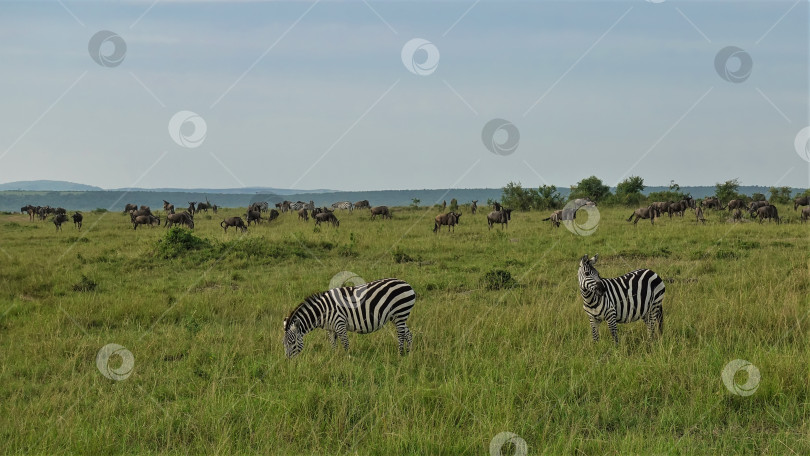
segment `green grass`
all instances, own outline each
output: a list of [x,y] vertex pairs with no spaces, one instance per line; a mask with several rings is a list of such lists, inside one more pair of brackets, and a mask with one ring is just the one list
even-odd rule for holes
[[[633,225],[624,221],[632,210],[603,208],[597,232],[585,238],[540,221],[547,213],[515,213],[507,230],[487,229],[484,214],[466,215],[454,233],[432,233],[434,211],[394,209],[394,220],[369,220],[368,212],[339,213],[340,227],[322,226],[319,230],[289,214],[242,233],[223,233],[218,221],[244,210],[222,210],[210,220],[199,216],[193,233],[145,227],[133,231],[127,217],[117,213],[86,213],[82,233],[66,223],[58,234],[50,222],[28,222],[26,215],[0,215],[0,447],[4,453],[71,454],[153,453],[364,454],[487,454],[491,438],[506,430],[526,440],[530,454],[661,454],[810,453],[808,338],[810,226],[797,224],[792,208],[780,207],[789,224],[727,223],[726,214],[707,210],[708,225],[697,226],[693,217]],[[418,298],[409,323],[415,339],[411,355],[399,357],[393,326],[369,335],[349,334],[350,351],[332,350],[323,330],[308,334],[302,355],[287,361],[281,342],[283,317],[308,294],[326,289],[333,275],[349,270],[368,280],[394,276],[412,283]],[[642,322],[619,326],[620,347],[614,347],[605,324],[600,342],[593,343],[576,282],[578,259],[585,254],[600,253],[598,268],[605,278],[645,266],[666,279],[664,339],[648,343]],[[720,373],[728,361],[745,358],[761,370],[761,383],[753,396],[734,396],[724,386]],[[105,378],[96,367],[97,352],[110,342],[122,345],[134,354],[134,370],[125,381]]]

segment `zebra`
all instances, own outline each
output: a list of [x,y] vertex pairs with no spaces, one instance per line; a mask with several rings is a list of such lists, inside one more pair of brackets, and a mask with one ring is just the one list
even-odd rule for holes
[[304,349],[303,338],[307,333],[316,328],[324,328],[334,349],[337,337],[341,340],[344,350],[348,350],[347,330],[364,334],[376,331],[392,320],[396,327],[399,344],[399,352],[403,355],[411,349],[412,335],[406,323],[415,302],[415,292],[407,282],[394,278],[386,278],[355,286],[340,287],[312,295],[299,304],[283,322],[285,355],[289,358],[296,356]]
[[303,208],[307,207],[307,203],[306,203],[302,201],[297,201],[297,202],[289,204],[289,209],[296,212]]
[[639,269],[615,278],[602,279],[594,266],[598,258],[598,254],[589,259],[587,255],[582,257],[579,264],[578,277],[581,294],[584,302],[583,307],[589,318],[594,342],[599,340],[598,324],[606,320],[615,343],[618,346],[617,323],[628,323],[641,319],[646,323],[650,337],[654,336],[655,327],[657,323],[659,335],[663,334],[663,309],[662,304],[665,288],[663,280],[654,272],[648,269]]
[[340,202],[336,202],[331,205],[332,209],[336,209],[347,210],[352,211],[354,206],[350,201],[342,201]]

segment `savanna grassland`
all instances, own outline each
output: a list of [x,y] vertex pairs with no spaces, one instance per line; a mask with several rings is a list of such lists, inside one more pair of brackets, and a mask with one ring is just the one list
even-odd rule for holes
[[[245,210],[223,209],[215,216],[197,215],[194,234],[144,226],[135,231],[122,213],[86,213],[81,234],[68,222],[59,233],[50,222],[29,222],[25,214],[0,215],[0,452],[48,454],[236,453],[279,454],[489,454],[491,440],[501,432],[512,432],[527,442],[529,454],[736,454],[745,453],[810,454],[809,279],[810,226],[800,224],[791,206],[778,208],[791,223],[728,223],[726,212],[706,211],[707,225],[697,226],[693,215],[633,225],[625,221],[631,209],[601,208],[599,224],[592,236],[581,236],[541,221],[545,212],[514,213],[508,229],[487,229],[484,208],[475,216],[466,208],[455,233],[432,233],[434,209],[395,209],[393,220],[371,220],[367,211],[339,212],[340,228],[314,226],[289,214],[241,233],[221,230],[219,220]],[[367,280],[396,276],[411,283],[418,296],[409,324],[415,338],[410,356],[399,357],[393,325],[370,335],[349,334],[350,350],[333,350],[321,329],[308,334],[302,355],[287,361],[281,341],[283,317],[308,294],[326,289],[333,275],[349,270]],[[585,254],[600,254],[598,269],[607,278],[645,266],[666,279],[664,338],[650,343],[642,322],[619,326],[620,346],[615,347],[603,323],[600,342],[593,343],[576,280],[578,261]],[[724,365],[738,358],[756,365],[762,378],[751,396],[733,395],[720,378]],[[127,379],[107,379],[96,366],[98,350],[113,342],[132,352],[135,365]],[[111,369],[123,360],[113,355]],[[745,372],[734,378],[746,384]]]

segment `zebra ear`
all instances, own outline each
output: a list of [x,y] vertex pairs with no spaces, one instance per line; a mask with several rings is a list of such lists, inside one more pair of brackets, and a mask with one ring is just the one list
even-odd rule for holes
[[595,256],[590,259],[591,264],[596,264],[598,259],[599,254],[595,254]]
[[580,261],[581,264],[584,264],[588,262],[588,256],[587,254],[583,256]]

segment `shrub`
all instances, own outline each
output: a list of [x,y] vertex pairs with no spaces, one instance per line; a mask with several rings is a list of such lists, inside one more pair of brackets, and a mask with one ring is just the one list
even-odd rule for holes
[[157,254],[164,258],[174,258],[188,251],[207,249],[211,248],[211,243],[206,239],[196,237],[191,230],[179,227],[173,227],[166,232],[163,239],[158,240],[156,250]]
[[499,290],[513,287],[516,283],[509,272],[501,269],[493,269],[485,274],[483,280],[485,287],[490,290]]

